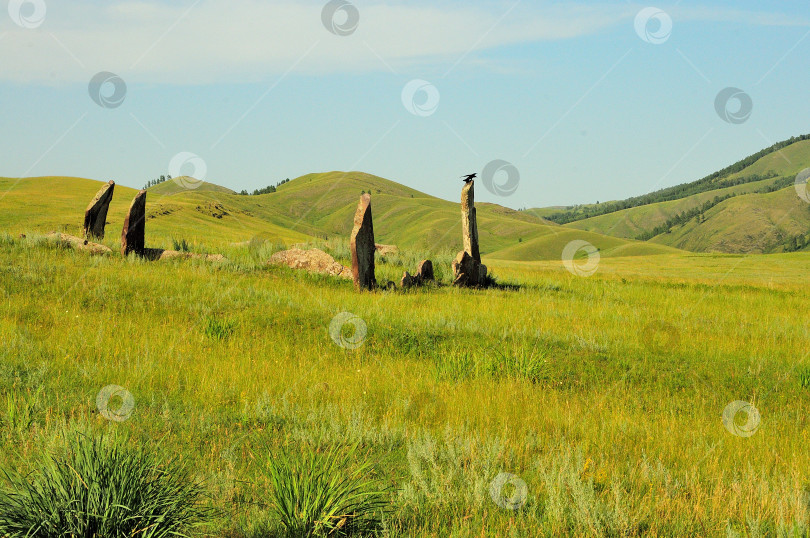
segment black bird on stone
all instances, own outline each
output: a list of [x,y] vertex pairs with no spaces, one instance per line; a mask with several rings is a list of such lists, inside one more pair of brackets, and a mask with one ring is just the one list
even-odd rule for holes
[[470,182],[475,178],[477,177],[477,174],[475,173],[464,176],[461,176],[465,183],[469,183]]

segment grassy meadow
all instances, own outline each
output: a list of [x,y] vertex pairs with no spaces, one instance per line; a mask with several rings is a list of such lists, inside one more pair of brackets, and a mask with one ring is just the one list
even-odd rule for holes
[[[203,488],[203,504],[212,510],[197,534],[234,537],[286,536],[274,504],[272,462],[292,451],[317,453],[353,447],[334,473],[348,477],[354,468],[383,492],[385,518],[379,534],[392,537],[575,536],[804,536],[810,534],[810,454],[808,440],[810,394],[808,287],[809,254],[736,256],[693,254],[604,257],[593,277],[575,277],[557,260],[538,262],[484,260],[505,289],[461,290],[448,286],[451,250],[433,255],[444,285],[411,291],[357,293],[349,282],[264,264],[279,244],[258,240],[219,249],[228,261],[173,260],[155,263],[116,255],[95,257],[64,248],[31,232],[25,240],[15,234],[0,236],[0,467],[28,473],[43,454],[60,448],[74,432],[117,439],[124,445],[145,446],[184,465]],[[748,437],[730,433],[721,419],[725,408],[738,399],[753,404],[762,418]],[[134,407],[118,420],[109,420],[96,404],[100,389],[117,384],[133,395]],[[412,271],[423,253],[405,250],[391,258],[378,260],[378,279],[398,280],[404,267]],[[345,263],[345,242],[321,245]],[[513,477],[498,496],[491,491],[501,476]],[[335,326],[334,319],[346,311],[352,322]],[[740,431],[745,430],[745,413],[734,418]]]

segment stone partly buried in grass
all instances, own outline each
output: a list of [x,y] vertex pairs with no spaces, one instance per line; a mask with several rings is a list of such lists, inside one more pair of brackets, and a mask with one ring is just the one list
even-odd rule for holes
[[84,236],[88,239],[95,238],[100,239],[104,239],[106,219],[110,203],[113,197],[115,183],[111,180],[100,189],[88,206],[85,212],[84,223]]
[[429,282],[435,282],[435,280],[432,261],[428,260],[424,260],[420,262],[415,275],[411,275],[406,271],[403,275],[401,282],[401,286],[404,288],[408,288],[416,286],[421,286]]
[[296,248],[279,252],[272,255],[268,263],[274,265],[286,265],[294,269],[301,269],[316,273],[348,279],[352,279],[352,274],[350,269],[335,261],[335,259],[324,251],[317,249],[304,250]]
[[52,232],[45,237],[48,239],[61,244],[68,248],[87,252],[96,255],[102,255],[111,253],[113,251],[108,247],[101,244],[90,242],[88,240],[66,234],[56,232]]
[[352,273],[355,286],[358,290],[362,289],[373,290],[377,285],[375,274],[375,255],[376,247],[375,243],[371,207],[370,194],[362,194],[354,218],[354,225],[351,235],[350,246],[352,261]]

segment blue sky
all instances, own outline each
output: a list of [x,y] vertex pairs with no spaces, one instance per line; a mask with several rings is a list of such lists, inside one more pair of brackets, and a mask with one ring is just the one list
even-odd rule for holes
[[[103,1],[99,0],[10,0],[0,17],[0,176],[74,175],[139,187],[149,179],[169,172],[173,157],[186,151],[200,157],[207,180],[238,190],[257,188],[311,172],[360,169],[446,199],[457,200],[461,174],[480,172],[493,160],[509,161],[520,174],[516,189],[477,189],[477,199],[517,208],[584,203],[623,198],[699,178],[779,140],[810,132],[810,73],[806,68],[810,45],[810,6],[800,1],[661,2],[651,5],[626,2],[463,1],[391,2],[357,0],[341,6],[320,1],[196,0]],[[754,106],[736,122],[725,121],[715,107],[719,92],[738,87]],[[99,71],[116,74],[95,94],[102,107],[90,97],[90,82]],[[121,80],[127,85],[122,103],[109,101]],[[493,178],[495,186],[513,181],[504,171]],[[732,98],[725,109],[734,117],[741,102]],[[336,5],[330,31],[323,20]],[[180,172],[193,173],[196,167],[187,163]]]

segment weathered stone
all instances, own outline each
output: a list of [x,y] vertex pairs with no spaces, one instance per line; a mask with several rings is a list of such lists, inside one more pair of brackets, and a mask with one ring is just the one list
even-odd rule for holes
[[416,274],[412,275],[406,271],[404,273],[401,282],[401,287],[408,288],[425,285],[424,284],[429,281],[435,281],[432,262],[429,260],[422,260],[419,265]]
[[124,221],[121,240],[121,252],[123,256],[127,256],[130,252],[134,252],[141,257],[144,253],[145,245],[145,238],[146,198],[147,190],[140,190],[133,200]]
[[113,251],[108,247],[101,244],[90,242],[85,239],[66,234],[56,232],[52,232],[46,236],[49,240],[55,241],[63,245],[67,248],[71,248],[77,250],[84,251],[94,255],[101,255],[110,253]]
[[406,271],[405,271],[401,280],[400,286],[405,289],[418,285],[417,278],[411,275]]
[[479,264],[481,261],[479,246],[477,225],[476,210],[474,204],[474,181],[471,181],[462,187],[461,202],[462,224],[463,242],[464,250],[468,252]]
[[374,237],[370,195],[365,193],[360,199],[355,215],[353,229],[351,234],[350,245],[352,260],[352,271],[354,283],[357,289],[372,289],[376,287],[375,268],[375,262],[374,258],[376,249]]
[[214,262],[220,262],[228,260],[223,255],[219,254],[203,254],[152,248],[144,248],[144,257],[151,261],[159,261],[175,259],[196,259]]
[[115,183],[111,180],[100,189],[88,206],[85,213],[84,222],[84,234],[85,238],[93,238],[104,239],[106,219],[110,203],[113,197]]
[[294,269],[301,269],[317,273],[349,279],[352,278],[350,269],[337,262],[334,258],[325,252],[318,249],[303,250],[296,248],[278,252],[272,255],[268,263],[275,265],[279,264],[286,265]]
[[399,251],[398,247],[395,245],[375,244],[376,251],[382,256],[384,256],[395,253]]
[[482,286],[486,283],[487,267],[476,260],[465,251],[460,251],[452,263],[452,267],[455,278],[453,284],[457,286],[476,287]]
[[417,269],[416,276],[421,282],[428,281],[435,281],[433,266],[432,262],[429,260],[422,260],[419,265]]

